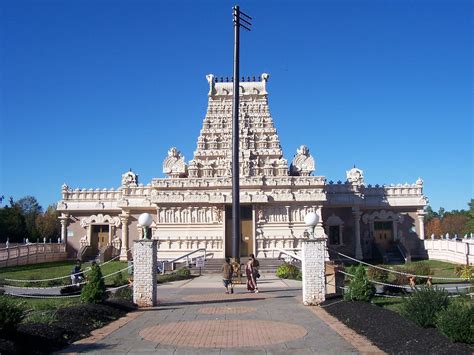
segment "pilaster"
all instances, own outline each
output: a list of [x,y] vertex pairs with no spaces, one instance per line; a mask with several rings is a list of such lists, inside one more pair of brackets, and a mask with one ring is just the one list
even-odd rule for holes
[[62,214],[59,218],[61,226],[61,242],[66,244],[67,246],[67,230],[69,218],[69,215],[67,214]]
[[420,239],[423,240],[425,239],[425,235],[424,220],[426,213],[423,209],[417,211],[417,215],[419,223],[419,232],[418,234]]
[[355,206],[352,210],[352,212],[354,220],[355,242],[355,258],[360,260],[363,259],[363,254],[361,244],[360,223],[361,213],[359,208]]
[[127,261],[128,259],[128,223],[129,217],[128,213],[122,213],[122,214],[118,216],[120,217],[122,225],[122,235],[121,244],[120,257],[120,261]]

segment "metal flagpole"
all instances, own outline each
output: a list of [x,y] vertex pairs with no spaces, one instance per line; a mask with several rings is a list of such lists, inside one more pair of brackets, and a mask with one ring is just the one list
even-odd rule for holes
[[240,198],[239,175],[240,170],[239,163],[239,64],[240,30],[240,26],[249,31],[251,17],[241,12],[239,6],[233,6],[234,37],[234,51],[233,96],[232,138],[232,232],[232,253],[235,261],[240,261],[240,242],[241,238],[240,211]]

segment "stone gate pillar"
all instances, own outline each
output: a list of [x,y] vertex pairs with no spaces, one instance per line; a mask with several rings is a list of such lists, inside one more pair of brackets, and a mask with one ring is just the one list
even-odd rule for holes
[[133,267],[134,271],[133,292],[133,301],[140,307],[149,307],[157,305],[157,241],[155,240],[141,239],[134,242],[133,255]]
[[326,237],[320,237],[315,239],[307,239],[303,241],[302,251],[303,301],[304,305],[317,305],[321,303],[325,300],[325,265],[326,243]]

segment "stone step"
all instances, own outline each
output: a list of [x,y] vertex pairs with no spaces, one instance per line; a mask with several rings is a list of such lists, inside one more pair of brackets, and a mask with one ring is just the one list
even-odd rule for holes
[[[260,266],[259,267],[259,271],[263,273],[275,273],[277,268],[282,264],[283,264],[284,260],[274,259],[259,259]],[[212,274],[217,274],[221,273],[221,269],[225,259],[209,259],[205,261],[205,266],[201,269],[201,273]],[[184,262],[176,264],[176,269],[187,266]],[[200,271],[193,264],[190,268],[193,273]],[[241,266],[244,268],[244,265]]]

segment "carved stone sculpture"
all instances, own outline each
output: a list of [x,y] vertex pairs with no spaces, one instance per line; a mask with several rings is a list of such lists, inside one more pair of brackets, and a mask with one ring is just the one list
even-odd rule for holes
[[123,174],[122,175],[121,185],[125,187],[137,187],[138,185],[138,175],[136,174],[130,169],[131,170]]
[[187,175],[187,166],[184,160],[184,158],[180,152],[177,148],[173,147],[168,150],[168,157],[164,160],[163,165],[163,173],[173,178],[184,177]]
[[297,149],[297,153],[294,157],[290,169],[291,175],[296,176],[310,176],[315,170],[315,163],[314,158],[310,155],[308,147],[304,145],[302,145]]
[[347,182],[353,185],[359,185],[357,186],[364,185],[364,180],[363,171],[359,169],[354,166],[353,168],[346,172],[347,180]]

